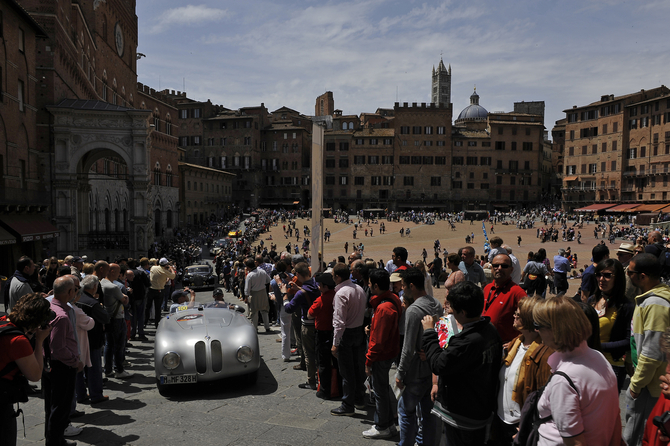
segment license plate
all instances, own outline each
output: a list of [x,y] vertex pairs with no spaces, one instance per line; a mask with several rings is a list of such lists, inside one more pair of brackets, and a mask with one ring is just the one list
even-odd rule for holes
[[160,383],[163,385],[173,384],[188,383],[197,383],[197,374],[190,374],[188,375],[160,375]]

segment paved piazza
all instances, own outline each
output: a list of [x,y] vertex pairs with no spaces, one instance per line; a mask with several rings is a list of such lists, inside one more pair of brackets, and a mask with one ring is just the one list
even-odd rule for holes
[[[135,375],[127,380],[109,379],[104,393],[110,396],[110,401],[97,406],[77,405],[87,414],[74,420],[72,424],[85,428],[80,435],[72,438],[82,445],[165,445],[188,444],[211,445],[347,445],[396,444],[398,437],[387,440],[370,440],[362,438],[361,433],[373,424],[373,407],[365,411],[356,411],[356,417],[337,417],[330,415],[330,410],[338,406],[337,401],[323,401],[315,397],[313,391],[299,389],[298,385],[306,380],[306,373],[292,370],[297,359],[285,364],[280,358],[280,345],[275,340],[280,329],[273,327],[274,334],[259,333],[262,363],[257,384],[251,387],[241,384],[239,379],[228,379],[216,384],[191,386],[179,389],[167,397],[161,396],[156,389],[153,371],[153,329],[148,330],[149,342],[135,342],[126,358],[132,365],[127,369]],[[465,245],[465,235],[474,232],[477,253],[483,253],[482,222],[457,224],[453,232],[445,222],[427,225],[408,222],[394,223],[386,222],[387,234],[379,236],[378,225],[372,225],[374,237],[361,236],[355,241],[364,243],[366,257],[388,261],[393,246],[407,247],[412,261],[419,260],[424,247],[432,258],[433,241],[438,238],[450,253]],[[519,230],[513,225],[496,224],[494,232],[514,248],[523,266],[528,251],[544,247],[552,259],[558,248],[570,246],[579,256],[581,265],[588,261],[590,249],[594,246],[593,224],[583,226],[581,246],[575,242],[539,243],[535,229]],[[44,425],[43,400],[35,393],[23,407],[27,439],[23,439],[23,430],[20,417],[18,423],[20,445],[42,444]],[[349,242],[351,252],[353,225],[335,224],[332,219],[326,219],[323,224],[332,232],[331,241],[324,246],[326,262],[344,253],[344,242]],[[280,250],[286,245],[281,224],[270,231]],[[399,237],[400,227],[411,228],[411,237]],[[198,300],[209,300],[211,292],[198,292]],[[312,224],[309,220],[296,220],[297,228]],[[570,292],[576,291],[577,281],[571,281]],[[522,238],[521,249],[516,242],[519,234]],[[226,301],[236,301],[232,295],[226,295]],[[443,298],[442,293],[437,292],[436,297]],[[490,222],[486,226],[490,236]]]

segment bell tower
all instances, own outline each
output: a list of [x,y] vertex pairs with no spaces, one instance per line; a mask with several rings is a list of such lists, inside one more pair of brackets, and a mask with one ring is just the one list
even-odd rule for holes
[[431,102],[439,106],[439,104],[449,105],[451,100],[451,65],[448,69],[444,66],[442,58],[441,59],[436,70],[433,65],[432,76]]

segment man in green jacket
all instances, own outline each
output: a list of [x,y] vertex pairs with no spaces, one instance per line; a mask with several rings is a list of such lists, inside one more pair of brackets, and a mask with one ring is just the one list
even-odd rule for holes
[[637,354],[635,372],[631,379],[626,398],[625,428],[623,434],[623,438],[629,446],[641,445],[645,422],[660,395],[660,377],[666,369],[666,359],[659,342],[665,330],[670,324],[670,287],[660,282],[661,268],[658,260],[654,255],[645,253],[634,257],[630,262],[627,273],[634,285],[640,288],[641,292],[635,299],[636,305],[633,316],[633,335]]

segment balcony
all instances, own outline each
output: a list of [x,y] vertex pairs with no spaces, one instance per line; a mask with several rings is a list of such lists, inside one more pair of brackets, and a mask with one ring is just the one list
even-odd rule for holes
[[122,232],[115,233],[113,232],[106,232],[102,233],[90,232],[89,234],[79,235],[79,249],[89,249],[93,250],[110,249],[125,250],[129,249],[129,237],[128,233]]

